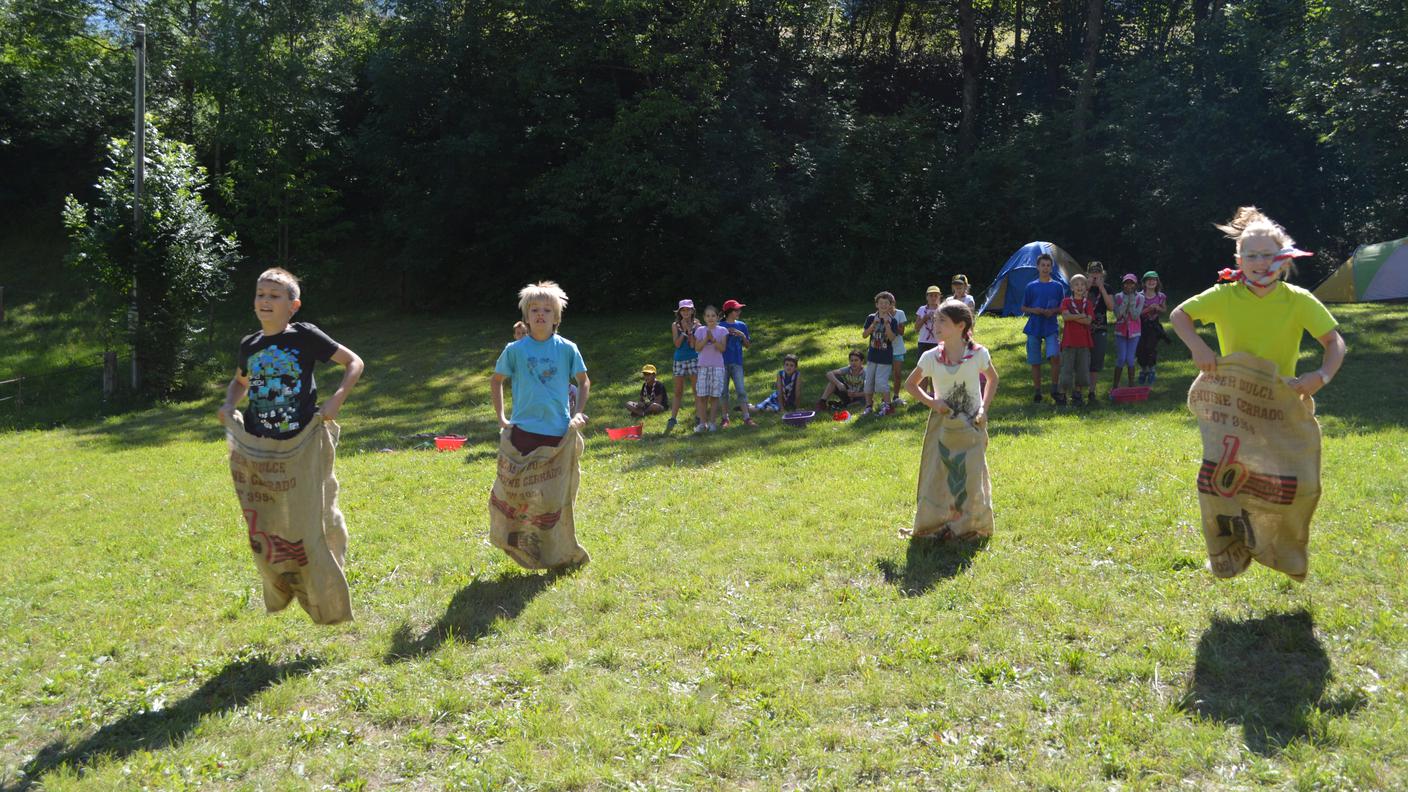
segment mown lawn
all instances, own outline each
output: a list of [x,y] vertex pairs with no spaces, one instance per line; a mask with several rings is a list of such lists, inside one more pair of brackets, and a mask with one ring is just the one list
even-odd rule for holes
[[[346,409],[339,471],[352,540],[348,569],[358,620],[345,626],[315,629],[298,609],[265,615],[214,417],[216,398],[0,437],[0,788],[673,789],[1192,788],[1402,789],[1408,782],[1408,585],[1405,581],[1408,469],[1402,330],[1408,307],[1337,307],[1351,351],[1344,371],[1321,396],[1325,491],[1312,533],[1310,580],[1300,585],[1259,566],[1230,582],[1206,574],[1194,480],[1201,455],[1196,427],[1182,403],[1193,369],[1181,347],[1167,345],[1156,397],[1146,404],[1076,410],[1031,404],[1018,320],[981,319],[979,329],[1003,376],[989,453],[998,528],[986,547],[911,547],[895,533],[911,519],[924,413],[790,429],[773,420],[713,436],[661,438],[654,418],[643,442],[608,443],[601,428],[626,424],[618,404],[635,391],[640,363],[666,364],[668,311],[652,317],[568,315],[563,333],[580,343],[595,382],[579,506],[579,534],[594,562],[560,578],[522,572],[485,541],[496,441],[486,382],[513,316],[391,319],[327,329],[367,359],[367,375]],[[760,399],[785,350],[802,355],[805,393],[815,399],[823,369],[842,364],[866,305],[774,313],[754,305],[750,387]],[[417,449],[408,434],[456,430],[472,438],[458,454]]]

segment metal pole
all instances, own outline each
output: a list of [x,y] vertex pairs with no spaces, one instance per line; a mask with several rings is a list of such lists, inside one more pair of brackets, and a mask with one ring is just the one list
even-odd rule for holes
[[138,23],[135,29],[134,46],[135,54],[134,167],[134,213],[133,218],[134,270],[132,288],[132,301],[129,313],[130,326],[134,333],[131,366],[132,390],[137,391],[141,386],[141,376],[135,332],[139,330],[138,299],[136,269],[141,252],[139,240],[143,216],[142,199],[145,165],[145,93],[146,27],[144,23]]

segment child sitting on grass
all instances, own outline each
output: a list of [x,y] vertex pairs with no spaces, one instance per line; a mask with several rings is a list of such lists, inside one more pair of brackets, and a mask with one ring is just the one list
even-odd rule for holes
[[788,353],[783,357],[783,369],[778,372],[775,384],[775,390],[762,402],[755,406],[761,411],[779,412],[777,411],[789,412],[797,410],[801,385],[797,355]]
[[656,367],[652,364],[646,364],[641,368],[642,382],[640,391],[639,400],[627,401],[625,406],[633,417],[641,417],[663,413],[670,405],[669,398],[663,385],[658,381]]
[[849,353],[849,365],[831,371],[826,374],[828,383],[817,403],[818,409],[841,410],[864,402],[865,358],[863,353],[854,350]]

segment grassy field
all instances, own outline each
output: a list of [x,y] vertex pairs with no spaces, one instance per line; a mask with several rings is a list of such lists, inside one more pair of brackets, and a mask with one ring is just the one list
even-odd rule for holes
[[[607,443],[602,427],[621,425],[641,362],[666,363],[668,316],[568,316],[563,333],[580,344],[595,381],[577,529],[594,562],[566,577],[524,573],[485,542],[496,439],[486,383],[513,316],[392,319],[326,328],[366,358],[367,374],[346,408],[339,471],[352,540],[348,566],[357,621],[315,629],[298,609],[265,615],[213,413],[219,397],[0,436],[0,789],[232,788],[267,789],[650,789],[1185,788],[1401,789],[1408,785],[1407,447],[1402,332],[1408,307],[1337,307],[1351,351],[1345,369],[1320,399],[1326,489],[1312,533],[1310,580],[1300,585],[1258,566],[1231,582],[1207,574],[1193,482],[1201,455],[1196,427],[1182,403],[1193,369],[1180,345],[1167,346],[1155,397],[1146,404],[1062,410],[1032,403],[1018,320],[982,319],[979,330],[1004,378],[990,432],[997,532],[984,547],[913,547],[895,535],[911,519],[924,412],[792,430],[772,420],[706,437],[659,437],[656,418],[640,443]],[[803,312],[749,309],[758,342],[749,354],[755,400],[786,350],[802,356],[805,393],[815,399],[823,369],[842,364],[866,305]],[[421,451],[408,434],[454,430],[472,437],[461,453]]]

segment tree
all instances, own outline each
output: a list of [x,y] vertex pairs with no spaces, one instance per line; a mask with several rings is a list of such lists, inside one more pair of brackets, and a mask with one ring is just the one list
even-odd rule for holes
[[100,330],[108,344],[130,343],[142,374],[142,391],[157,397],[172,395],[190,383],[188,376],[198,359],[199,340],[211,329],[203,321],[212,302],[227,291],[230,271],[238,260],[238,244],[234,236],[222,234],[219,221],[208,209],[201,194],[206,186],[206,171],[196,164],[192,146],[164,138],[149,121],[145,140],[149,146],[143,194],[144,213],[141,225],[134,228],[132,151],[128,139],[115,137],[107,147],[108,166],[98,183],[99,196],[91,208],[71,195],[65,200],[64,221],[72,241],[70,258],[92,289]]

